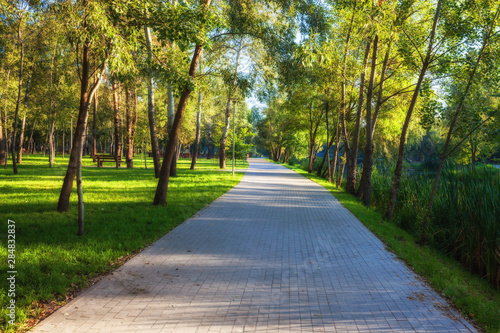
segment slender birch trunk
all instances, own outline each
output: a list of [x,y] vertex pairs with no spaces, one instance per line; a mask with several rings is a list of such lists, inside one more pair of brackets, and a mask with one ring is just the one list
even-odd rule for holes
[[[126,111],[127,133],[127,158],[126,156],[127,164],[127,168],[133,168],[134,146],[135,129],[137,120],[136,104],[136,99],[135,92],[133,95],[127,87],[126,94]],[[131,99],[134,99],[134,107],[130,104],[132,103]]]
[[148,88],[148,115],[150,131],[152,152],[155,174],[155,178],[159,178],[160,172],[160,158],[158,141],[157,136],[155,116],[154,103],[153,74],[153,70],[151,66],[152,56],[152,41],[149,27],[144,26],[147,47],[149,67]]
[[334,181],[334,175],[337,167],[339,152],[340,136],[339,129],[340,125],[339,112],[337,112],[337,120],[335,138],[335,144],[333,156],[333,161],[331,171],[331,176],[330,174],[329,178],[333,184]]
[[194,144],[193,151],[192,161],[190,169],[193,170],[195,169],[198,152],[199,148],[199,144],[201,133],[201,114],[202,110],[201,106],[202,98],[202,94],[203,93],[199,92],[198,101],[197,123],[196,132],[196,136]]
[[[175,97],[173,93],[173,88],[170,82],[167,85],[167,91],[168,101],[167,108],[168,118],[167,129],[167,133],[170,133],[173,127],[175,116]],[[177,162],[179,153],[178,142],[175,146],[175,150],[170,171],[170,177],[177,177]]]

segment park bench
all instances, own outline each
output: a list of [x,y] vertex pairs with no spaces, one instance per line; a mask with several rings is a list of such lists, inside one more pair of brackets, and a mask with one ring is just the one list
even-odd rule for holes
[[102,163],[105,162],[110,161],[108,162],[113,162],[117,163],[117,167],[121,167],[121,156],[107,155],[100,155],[96,154],[94,157],[95,160],[97,160],[97,167],[102,167]]

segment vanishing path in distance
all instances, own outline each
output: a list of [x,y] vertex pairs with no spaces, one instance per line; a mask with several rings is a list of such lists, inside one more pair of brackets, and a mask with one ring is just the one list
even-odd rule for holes
[[284,167],[258,159],[250,159],[250,165],[241,183],[148,248],[36,326],[33,332],[315,332],[475,332],[474,328],[449,307],[446,302],[421,281],[393,254],[384,249],[382,242],[369,231],[323,187]]

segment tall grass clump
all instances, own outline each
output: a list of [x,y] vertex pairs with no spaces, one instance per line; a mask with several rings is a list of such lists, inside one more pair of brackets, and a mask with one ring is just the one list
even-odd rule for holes
[[447,169],[443,174],[439,190],[439,195],[434,203],[432,220],[435,229],[444,231],[443,236],[438,238],[446,246],[446,250],[459,260],[469,269],[484,277],[498,288],[500,287],[500,173],[496,170],[486,168],[476,169],[469,167],[460,170]]
[[[431,245],[444,253],[454,257],[464,264],[469,270],[478,274],[500,289],[500,174],[498,170],[486,168],[476,169],[469,167],[462,168],[454,167],[449,167],[443,171],[430,216],[427,242]],[[420,235],[423,218],[430,194],[433,178],[428,175],[413,175],[407,174],[402,179],[394,216],[394,222],[417,237]],[[372,180],[372,198],[376,209],[383,213],[387,205],[392,183],[391,177],[386,177],[375,171]]]

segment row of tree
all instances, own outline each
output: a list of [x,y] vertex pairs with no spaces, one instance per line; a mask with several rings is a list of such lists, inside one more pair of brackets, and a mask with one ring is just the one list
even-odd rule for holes
[[[337,1],[311,8],[312,13],[300,41],[281,65],[283,69],[275,83],[263,121],[258,125],[262,144],[267,146],[275,160],[287,160],[301,143],[307,142],[307,154],[309,161],[309,172],[313,172],[313,162],[318,151],[325,147],[328,152],[333,146],[333,158],[325,154],[317,172],[340,184],[346,167],[346,191],[361,197],[367,207],[371,202],[371,180],[375,156],[393,161],[395,165],[391,197],[385,217],[392,218],[400,184],[408,138],[413,144],[426,134],[439,140],[439,163],[426,213],[427,220],[444,163],[451,157],[458,161],[468,155],[474,164],[481,146],[486,157],[499,149],[499,135],[498,96],[500,80],[499,17],[500,5],[499,1],[448,1],[382,0],[348,2]],[[358,159],[362,155],[362,173],[358,175]],[[421,241],[425,240],[425,221]]]
[[[249,94],[257,73],[265,70],[270,58],[270,50],[277,47],[284,34],[292,34],[294,17],[285,15],[291,10],[286,2],[224,1],[189,1],[185,2],[152,0],[112,1],[92,0],[70,1],[0,0],[0,68],[3,79],[0,125],[0,164],[7,164],[9,150],[14,173],[18,173],[17,164],[22,162],[23,151],[41,149],[49,152],[49,167],[53,166],[57,142],[63,154],[68,151],[69,161],[58,204],[58,211],[67,211],[75,178],[81,196],[81,158],[85,144],[93,155],[98,154],[98,147],[109,146],[116,158],[124,154],[128,168],[133,166],[133,156],[139,142],[142,149],[148,146],[153,156],[155,175],[159,180],[153,204],[166,205],[169,177],[175,175],[176,160],[181,144],[190,145],[194,148],[192,166],[194,170],[203,128],[209,147],[218,146],[220,167],[225,168],[227,140],[231,139],[229,127],[232,106],[237,108],[239,132],[243,143],[251,128],[252,114],[243,99]],[[24,134],[30,130],[29,140]],[[162,149],[164,153],[163,162],[160,155]]]
[[[334,155],[324,154],[319,172],[340,185],[346,168],[346,189],[362,198],[367,206],[371,201],[371,177],[375,158],[382,157],[393,160],[395,165],[392,193],[386,215],[392,217],[398,192],[408,140],[415,147],[424,133],[437,149],[440,156],[430,207],[444,162],[449,158],[457,159],[471,156],[472,161],[498,143],[498,34],[499,3],[495,0],[467,1],[395,0],[331,1],[317,2],[310,0],[280,1],[177,1],[146,0],[114,1],[88,0],[72,1],[0,0],[1,31],[0,69],[5,82],[2,90],[0,144],[0,162],[4,162],[9,142],[13,169],[17,172],[15,154],[22,160],[22,147],[34,148],[37,142],[49,150],[49,164],[53,163],[57,133],[62,134],[62,150],[69,148],[69,162],[57,209],[66,212],[86,137],[94,155],[98,146],[113,144],[113,152],[117,157],[125,147],[127,164],[131,167],[135,141],[151,147],[158,184],[153,204],[165,204],[170,176],[174,174],[180,144],[191,144],[198,150],[203,126],[209,141],[219,147],[220,168],[224,167],[232,105],[245,113],[238,125],[248,128],[253,120],[259,131],[259,143],[270,151],[276,160],[288,160],[305,148],[311,173],[317,152],[324,146]],[[266,106],[262,117],[246,108],[243,98],[253,91]],[[357,167],[360,154],[363,158],[361,176]],[[23,134],[31,128],[29,139]],[[160,149],[166,152],[160,161]]]

